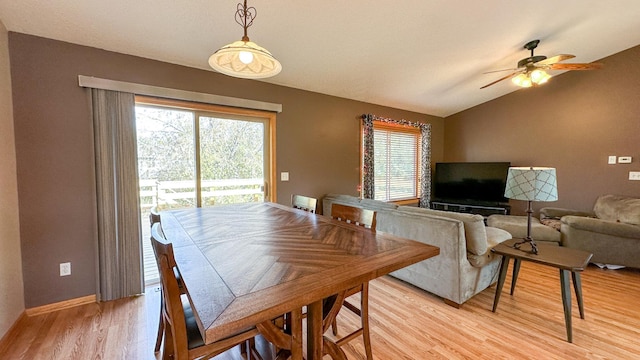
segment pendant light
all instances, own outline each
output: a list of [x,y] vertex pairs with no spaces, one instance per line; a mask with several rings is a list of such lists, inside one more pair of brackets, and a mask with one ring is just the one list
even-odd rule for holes
[[262,47],[251,41],[247,35],[247,28],[251,26],[257,14],[257,10],[253,7],[247,7],[247,1],[244,0],[244,4],[238,3],[235,18],[236,22],[244,28],[244,35],[241,40],[229,44],[222,47],[213,54],[208,61],[211,67],[218,72],[235,77],[249,79],[257,79],[270,77],[276,75],[281,71],[282,67],[279,61],[275,59],[269,51]]

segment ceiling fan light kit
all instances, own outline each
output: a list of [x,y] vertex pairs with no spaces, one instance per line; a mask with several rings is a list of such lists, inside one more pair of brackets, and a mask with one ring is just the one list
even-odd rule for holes
[[544,70],[590,70],[602,68],[602,64],[598,63],[582,64],[578,63],[568,64],[562,64],[559,62],[576,57],[574,55],[562,54],[549,58],[542,55],[534,56],[534,50],[539,44],[540,40],[533,40],[524,45],[524,48],[531,51],[530,56],[519,61],[516,69],[508,69],[503,71],[513,71],[512,73],[488,84],[482,87],[482,89],[507,79],[510,78],[515,85],[522,87],[529,87],[541,85],[547,82],[552,77]]
[[512,78],[512,82],[517,85],[521,87],[529,87],[534,86],[541,85],[547,82],[551,77],[548,73],[543,70],[537,69],[527,73],[522,73]]
[[237,10],[235,16],[236,22],[242,26],[244,30],[244,35],[241,40],[232,43],[224,46],[211,55],[208,61],[209,65],[215,70],[224,74],[235,77],[249,79],[256,79],[265,78],[277,75],[282,69],[280,62],[274,58],[272,54],[264,48],[251,41],[247,35],[247,30],[252,24],[257,14],[257,10],[253,7],[247,7],[247,0],[237,5]]

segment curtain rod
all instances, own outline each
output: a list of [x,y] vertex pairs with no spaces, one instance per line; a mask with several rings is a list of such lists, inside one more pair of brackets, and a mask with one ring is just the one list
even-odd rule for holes
[[79,87],[93,88],[132,93],[138,95],[143,95],[198,102],[219,105],[282,113],[282,104],[271,103],[253,100],[189,91],[128,82],[105,79],[90,76],[78,75]]

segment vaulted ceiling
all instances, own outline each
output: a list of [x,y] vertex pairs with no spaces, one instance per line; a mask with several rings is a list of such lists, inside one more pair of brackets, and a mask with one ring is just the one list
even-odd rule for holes
[[[472,1],[454,0],[350,0],[297,1],[285,0],[249,0],[248,5],[257,8],[257,17],[248,34],[251,40],[268,49],[282,63],[283,69],[277,76],[261,81],[438,116],[447,116],[519,89],[508,80],[484,89],[479,88],[509,73],[482,74],[491,70],[514,68],[519,59],[529,56],[523,45],[534,38],[542,40],[535,55],[575,54],[575,58],[565,62],[591,62],[640,44],[640,0],[564,0],[513,1],[497,0]],[[207,62],[209,56],[220,47],[241,38],[243,29],[233,20],[238,0],[111,0],[107,1],[87,0],[0,0],[0,19],[8,30],[50,38],[212,71]]]

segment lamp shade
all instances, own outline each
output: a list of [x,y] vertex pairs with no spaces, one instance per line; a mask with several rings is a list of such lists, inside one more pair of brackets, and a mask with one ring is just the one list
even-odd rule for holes
[[208,61],[211,67],[221,73],[231,76],[249,79],[256,79],[270,77],[277,74],[281,71],[282,67],[279,61],[274,58],[271,53],[264,48],[251,41],[240,40],[222,47],[211,56]]
[[558,200],[557,189],[556,172],[555,168],[539,167],[510,167],[508,171],[507,181],[505,191],[505,197],[516,200],[535,201],[554,201]]
[[258,79],[265,78],[277,75],[282,69],[280,62],[274,58],[269,51],[253,42],[248,37],[247,30],[252,24],[257,15],[257,11],[255,7],[249,7],[246,0],[242,3],[238,3],[235,18],[236,22],[243,27],[244,35],[241,40],[232,43],[224,46],[216,51],[208,60],[209,64],[214,70],[227,75],[240,78],[251,79]]

